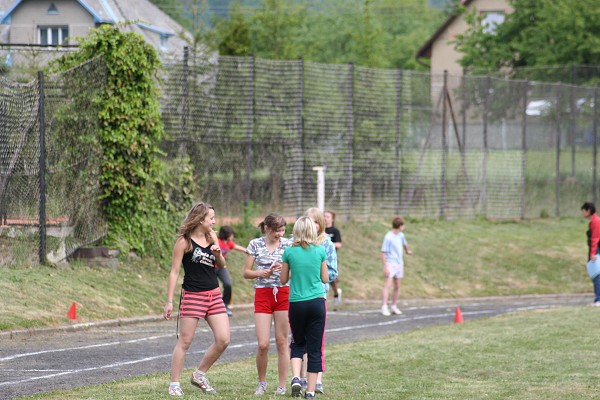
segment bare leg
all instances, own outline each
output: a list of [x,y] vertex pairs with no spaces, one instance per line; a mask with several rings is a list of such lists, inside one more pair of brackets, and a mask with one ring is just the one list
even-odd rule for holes
[[392,300],[392,305],[397,305],[398,300],[399,298],[401,282],[401,278],[395,278],[394,281],[394,286]]
[[278,378],[279,380],[278,387],[285,387],[287,382],[289,365],[290,362],[289,357],[289,342],[288,344],[289,328],[288,311],[275,311],[273,317],[274,317],[275,333],[276,344],[278,356]]
[[292,376],[295,377],[300,377],[302,367],[302,363],[303,359],[301,358],[292,358],[291,361]]
[[198,366],[198,369],[203,372],[207,372],[226,349],[230,342],[230,331],[229,318],[226,313],[211,315],[206,318],[207,322],[213,333],[214,341],[208,348]]
[[310,392],[314,393],[316,388],[317,375],[319,375],[315,372],[308,372],[307,375],[307,392]]
[[193,340],[195,332],[198,322],[198,318],[180,318],[179,322],[180,326],[180,336],[173,351],[171,367],[171,382],[179,382],[183,368],[186,353],[188,350]]
[[387,305],[389,296],[389,290],[392,282],[392,278],[390,277],[385,278],[385,280],[382,295],[382,305]]
[[272,320],[272,315],[263,313],[255,313],[255,327],[258,344],[258,347],[256,357],[256,364],[258,376],[258,380],[262,382],[266,381],[266,374],[268,363],[268,355],[270,344],[270,336]]

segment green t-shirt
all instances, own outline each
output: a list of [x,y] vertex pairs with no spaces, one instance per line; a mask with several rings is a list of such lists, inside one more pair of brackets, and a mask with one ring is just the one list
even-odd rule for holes
[[286,248],[282,257],[282,261],[288,264],[290,269],[290,292],[289,301],[294,302],[310,300],[324,296],[325,293],[323,283],[321,279],[321,263],[326,260],[326,254],[323,246],[309,245],[306,249],[300,246],[291,246]]

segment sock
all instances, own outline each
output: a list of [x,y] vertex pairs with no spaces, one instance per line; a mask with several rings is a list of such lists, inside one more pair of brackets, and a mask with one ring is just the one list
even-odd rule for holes
[[180,386],[180,382],[170,382],[170,386]]
[[267,384],[267,382],[265,381],[259,381],[259,384],[266,386]]
[[314,396],[315,394],[315,392],[307,392],[309,391],[305,392],[305,395],[310,395]]

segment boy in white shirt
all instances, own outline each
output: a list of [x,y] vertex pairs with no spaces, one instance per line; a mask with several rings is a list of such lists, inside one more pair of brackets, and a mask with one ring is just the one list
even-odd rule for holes
[[[398,315],[403,313],[397,307],[400,290],[400,284],[403,277],[403,255],[404,251],[408,255],[412,254],[408,247],[408,244],[403,233],[404,225],[404,219],[398,216],[393,219],[392,226],[392,230],[385,235],[381,250],[381,254],[383,265],[383,270],[385,279],[382,296],[382,307],[381,311],[384,316],[390,316],[392,313]],[[391,307],[388,307],[389,290],[393,279],[394,285]]]

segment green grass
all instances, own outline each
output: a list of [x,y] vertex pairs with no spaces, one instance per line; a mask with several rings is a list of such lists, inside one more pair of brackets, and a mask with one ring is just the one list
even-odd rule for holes
[[[328,367],[324,380],[327,394],[322,398],[379,400],[386,399],[498,399],[546,400],[597,399],[597,361],[600,356],[596,333],[600,328],[597,308],[581,307],[522,312],[488,319],[468,321],[464,324],[445,325],[426,328],[381,339],[326,347]],[[113,383],[33,396],[32,399],[153,399],[166,398],[167,372]],[[253,357],[239,362],[216,364],[210,372],[211,381],[220,392],[215,398],[232,399],[252,399],[255,386],[255,366]],[[205,398],[186,381],[181,384],[187,398]],[[272,381],[276,374],[276,360],[271,357],[268,374]]]
[[[587,219],[579,218],[545,219],[518,222],[408,220],[405,233],[414,255],[405,257],[406,265],[401,294],[402,298],[430,298],[587,292],[592,289],[585,267]],[[124,260],[116,271],[74,263],[64,267],[32,266],[1,267],[0,280],[0,302],[3,306],[0,330],[29,327],[68,324],[67,313],[72,301],[78,304],[78,322],[156,314],[160,314],[164,305],[170,261],[144,260]],[[339,252],[340,282],[346,299],[379,299],[382,283],[380,249],[383,236],[389,230],[391,221],[350,222],[338,224],[343,236],[343,247]],[[237,251],[228,254],[228,266],[233,282],[233,304],[250,303],[253,297],[252,281],[243,279],[242,273],[245,256]],[[247,245],[247,241],[240,240],[238,244]]]

